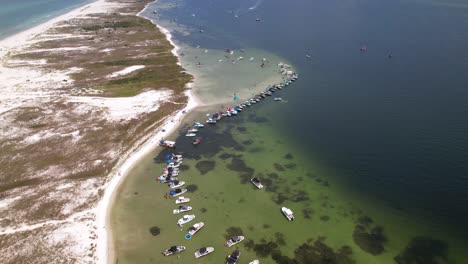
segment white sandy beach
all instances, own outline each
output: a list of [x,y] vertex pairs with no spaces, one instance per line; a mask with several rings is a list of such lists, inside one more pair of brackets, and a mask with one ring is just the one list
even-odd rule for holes
[[[110,12],[114,6],[104,0],[98,0],[90,4],[75,9],[65,14],[50,20],[44,23],[0,41],[0,83],[0,102],[6,102],[5,112],[18,107],[22,107],[33,103],[39,103],[40,98],[45,98],[57,96],[63,98],[64,94],[59,94],[48,90],[44,92],[43,87],[53,83],[58,83],[67,78],[67,72],[55,74],[46,74],[42,72],[24,68],[12,69],[4,67],[3,63],[7,60],[9,53],[22,48],[25,44],[34,42],[37,37],[60,22],[89,14]],[[96,256],[92,260],[101,263],[110,263],[113,255],[112,249],[113,245],[111,230],[109,224],[110,210],[117,190],[119,186],[136,163],[143,157],[156,149],[161,138],[166,137],[176,130],[187,112],[197,107],[200,103],[195,97],[191,90],[187,90],[188,104],[184,109],[171,116],[166,117],[163,125],[135,145],[133,150],[123,155],[116,166],[107,178],[108,180],[104,187],[104,195],[95,208],[87,211],[93,213],[96,217],[89,217],[93,223],[85,225],[79,225],[73,221],[64,220],[76,225],[73,233],[80,233],[76,236],[90,237],[88,234],[95,234],[97,240],[93,241],[89,239],[75,239],[82,245],[96,243]],[[123,116],[127,119],[136,117],[144,111],[155,111],[161,102],[169,99],[168,91],[150,91],[153,102],[144,96],[138,96],[126,99],[121,98],[114,100],[110,98],[88,97],[84,99],[74,96],[66,97],[69,102],[83,104],[95,107],[106,108],[111,120],[115,121]],[[26,226],[22,229],[3,227],[0,231],[8,233],[19,232],[44,226],[44,224]],[[172,53],[177,56],[178,47],[172,42],[171,36],[167,30],[158,26],[173,46]],[[118,75],[125,74],[143,68],[137,65],[114,74]],[[9,199],[0,202],[0,206],[6,207],[20,198]],[[29,78],[40,81],[38,83],[30,82]],[[47,39],[47,34],[42,34],[42,40]],[[27,90],[33,85],[36,84],[33,90]],[[34,67],[34,60],[29,64]],[[188,88],[192,84],[187,84]],[[65,221],[56,221],[60,223]]]

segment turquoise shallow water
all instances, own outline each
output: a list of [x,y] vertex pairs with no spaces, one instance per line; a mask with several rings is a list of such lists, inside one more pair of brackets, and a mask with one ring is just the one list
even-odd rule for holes
[[14,0],[1,0],[0,15],[0,39],[2,39],[42,23],[54,17],[58,16],[84,4],[92,2],[92,0],[24,0],[20,1]]

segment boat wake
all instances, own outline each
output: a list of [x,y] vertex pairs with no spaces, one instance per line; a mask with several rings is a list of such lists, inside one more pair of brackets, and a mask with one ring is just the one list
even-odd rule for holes
[[246,4],[242,3],[241,2],[241,7],[235,11],[235,16],[238,17],[242,15],[244,15],[256,9],[262,4],[264,0],[248,0],[243,2],[247,2]]

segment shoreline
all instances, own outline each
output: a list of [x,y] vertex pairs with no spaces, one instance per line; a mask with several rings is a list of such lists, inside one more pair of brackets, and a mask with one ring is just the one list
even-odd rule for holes
[[54,26],[59,22],[71,19],[83,14],[85,10],[91,8],[91,9],[100,7],[98,5],[105,5],[106,1],[104,0],[96,0],[90,3],[84,3],[84,5],[78,7],[66,13],[53,18],[33,27],[17,33],[0,40],[0,61],[12,49],[21,47],[25,43],[37,35],[46,31]]
[[[115,253],[111,224],[110,219],[111,213],[115,200],[117,191],[136,164],[144,157],[158,148],[160,138],[169,136],[174,133],[181,124],[186,114],[197,107],[203,105],[201,101],[194,95],[191,89],[194,82],[193,80],[185,85],[188,89],[185,93],[188,98],[187,105],[181,110],[172,115],[166,116],[163,124],[156,129],[157,133],[154,135],[142,140],[143,142],[135,149],[126,155],[110,174],[109,180],[104,189],[104,195],[98,204],[96,213],[97,237],[97,248],[96,253],[97,259],[97,263],[107,264],[108,263],[114,263]],[[148,6],[155,2],[150,2],[136,15],[152,22],[166,37],[166,38],[173,47],[171,51],[173,55],[177,57],[177,64],[181,65],[180,57],[178,56],[177,51],[180,48],[172,41],[172,36],[169,31],[151,20],[140,15],[146,10]],[[163,128],[166,132],[161,132]]]

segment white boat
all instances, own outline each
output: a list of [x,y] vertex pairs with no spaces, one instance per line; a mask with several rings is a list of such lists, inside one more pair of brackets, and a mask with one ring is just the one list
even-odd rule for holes
[[188,233],[192,236],[196,233],[202,228],[203,228],[205,224],[203,223],[205,222],[200,222],[193,225],[193,226],[188,229]]
[[174,197],[181,195],[187,192],[187,189],[178,189],[180,188],[173,190],[170,191],[171,196]]
[[199,258],[207,255],[213,252],[214,250],[214,248],[212,247],[204,247],[202,248],[201,248],[194,253],[195,257],[195,258]]
[[294,219],[293,213],[289,208],[283,207],[282,206],[281,210],[284,215],[289,221],[293,221]]
[[260,264],[259,260],[254,260],[250,262],[248,263],[250,264]]
[[215,124],[218,122],[214,119],[210,118],[206,121],[206,123],[211,124]]
[[186,183],[183,181],[179,181],[175,180],[170,184],[170,188],[173,189],[183,186]]
[[160,144],[160,146],[166,147],[173,148],[175,147],[175,143],[174,141],[170,141],[162,139],[159,144]]
[[238,111],[234,110],[232,110],[230,111],[231,115],[237,115],[238,113]]
[[254,177],[253,179],[252,177],[250,181],[253,183],[251,184],[253,184],[259,189],[263,189],[264,186],[262,185],[258,178]]
[[197,128],[203,128],[204,126],[204,125],[198,122],[195,122],[194,127]]
[[167,168],[178,168],[182,162],[182,161],[178,162],[172,162],[168,164]]
[[236,264],[240,256],[240,251],[236,250],[232,252],[227,258],[227,260],[226,264]]
[[176,209],[173,210],[173,214],[177,214],[189,211],[193,210],[192,209],[192,207],[183,205],[180,206]]
[[224,244],[228,247],[230,247],[234,245],[239,243],[245,239],[245,237],[243,236],[236,236],[232,237]]
[[161,253],[165,256],[170,256],[181,252],[185,250],[187,248],[184,246],[173,246],[163,252]]
[[282,101],[284,99],[280,98],[276,97],[278,98],[274,98],[274,101]]
[[185,215],[177,221],[178,225],[182,225],[187,223],[193,220],[194,218],[195,220],[195,215]]
[[194,133],[187,133],[186,136],[189,137],[194,137],[197,135]]
[[160,175],[159,180],[161,183],[167,183],[170,179],[171,181],[173,180],[177,180],[177,177],[173,176],[172,175],[169,179],[167,176],[161,176]]
[[194,128],[190,129],[186,132],[189,133],[197,133],[198,131],[198,129]]
[[190,202],[190,198],[182,197],[182,196],[178,198],[177,198],[175,202],[177,204],[181,204]]

